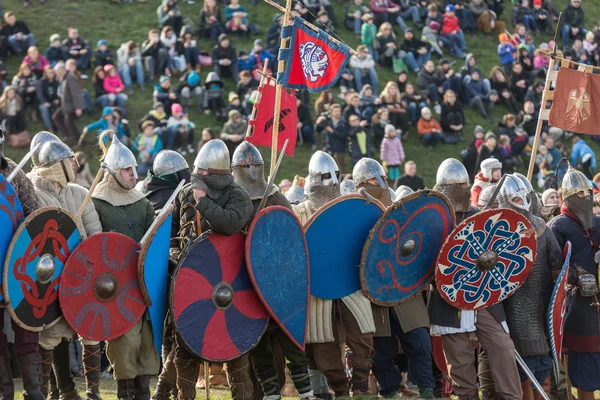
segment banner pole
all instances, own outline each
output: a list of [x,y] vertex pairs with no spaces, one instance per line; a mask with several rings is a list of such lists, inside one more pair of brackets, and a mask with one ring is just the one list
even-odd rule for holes
[[527,175],[527,179],[531,182],[535,163],[536,157],[543,125],[542,112],[546,109],[547,97],[547,93],[550,87],[551,81],[550,76],[554,70],[555,59],[552,55],[548,67],[548,69],[544,89],[542,96],[541,104],[537,122],[536,131],[532,148],[531,156]]
[[[259,88],[263,86],[267,73],[269,59],[265,59],[265,61],[263,65],[263,68],[259,85]],[[257,112],[257,108],[260,104],[260,99],[258,96],[255,100],[255,101],[249,121],[253,121],[256,117]],[[253,130],[254,126],[249,123],[247,128],[246,137],[251,136],[251,131],[254,132]]]
[[[275,167],[277,161],[278,139],[280,119],[281,101],[281,95],[283,88],[282,84],[278,83],[276,86],[275,103],[272,136],[271,158],[270,167],[270,175],[274,173]],[[289,25],[289,21],[291,14],[291,0],[286,0],[286,5],[282,27],[285,27]],[[285,61],[279,59],[278,66],[278,74],[285,72]],[[289,44],[289,38],[285,38],[281,37],[280,48],[283,49],[287,48]]]

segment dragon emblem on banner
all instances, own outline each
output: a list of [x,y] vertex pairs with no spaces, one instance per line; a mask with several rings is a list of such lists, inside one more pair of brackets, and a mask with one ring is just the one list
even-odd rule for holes
[[302,67],[304,74],[306,80],[310,80],[310,82],[316,82],[319,78],[323,78],[328,65],[328,57],[327,55],[321,46],[317,46],[314,42],[309,41],[299,46],[299,50]]

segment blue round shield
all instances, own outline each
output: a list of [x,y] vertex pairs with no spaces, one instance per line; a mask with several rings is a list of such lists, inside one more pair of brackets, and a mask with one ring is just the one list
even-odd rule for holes
[[[0,175],[0,227],[3,227],[0,230],[0,260],[4,260],[14,233],[23,220],[24,216],[22,206],[16,193],[12,186],[3,175]],[[4,302],[3,291],[1,286],[2,280],[2,274],[0,274],[0,306]]]
[[309,251],[310,267],[310,289],[311,295],[325,299],[339,299],[361,290],[360,271],[361,253],[370,231],[383,214],[384,210],[382,205],[377,201],[366,204],[365,198],[359,195],[347,195],[328,203],[311,216],[305,225],[305,233]]
[[260,211],[255,218],[248,232],[246,240],[246,256],[248,271],[253,284],[263,304],[271,316],[279,325],[286,334],[300,349],[304,350],[307,319],[307,312],[309,297],[309,267],[308,250],[302,226],[292,211],[284,207],[278,206],[271,206]]
[[390,206],[374,227],[368,240],[363,249],[361,268],[361,281],[363,292],[373,303],[383,306],[393,306],[418,294],[430,281],[434,274],[437,255],[454,225],[454,212],[447,198],[437,192],[430,190],[423,190],[410,195]]
[[4,265],[3,288],[6,306],[12,318],[24,328],[31,331],[40,331],[55,324],[63,316],[59,305],[58,292],[60,277],[65,263],[72,252],[81,242],[82,235],[72,215],[65,210],[57,207],[43,207],[32,212],[19,227],[12,239]]

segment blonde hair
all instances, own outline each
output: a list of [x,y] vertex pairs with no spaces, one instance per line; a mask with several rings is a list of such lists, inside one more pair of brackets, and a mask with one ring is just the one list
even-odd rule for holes
[[385,30],[389,28],[391,32],[392,37],[394,38],[396,37],[393,31],[392,26],[389,22],[386,22],[382,23],[376,35],[376,37],[379,37],[384,35],[385,34]]
[[[397,84],[393,81],[389,81],[381,93],[380,98],[383,100],[387,103],[400,103],[401,101],[401,96],[400,91]],[[388,92],[391,87],[395,87],[397,92],[396,95],[392,95]]]

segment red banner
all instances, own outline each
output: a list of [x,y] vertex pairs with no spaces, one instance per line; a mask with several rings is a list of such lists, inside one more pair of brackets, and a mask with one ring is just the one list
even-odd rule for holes
[[[260,100],[259,104],[254,104],[257,110],[255,119],[248,122],[254,127],[252,136],[247,136],[246,140],[256,146],[272,147],[272,133],[274,121],[275,97],[276,87],[268,82],[259,88],[260,96]],[[292,158],[295,149],[297,137],[297,101],[295,95],[289,93],[284,89],[281,94],[280,120],[279,124],[278,145],[278,150],[281,151],[286,140],[289,139],[285,154]],[[274,83],[271,79],[267,80]]]
[[598,134],[598,127],[600,127],[600,76],[593,74],[574,70],[567,68],[561,68],[558,73],[552,106],[550,113],[549,120],[550,125],[565,130],[577,133],[594,135]]

